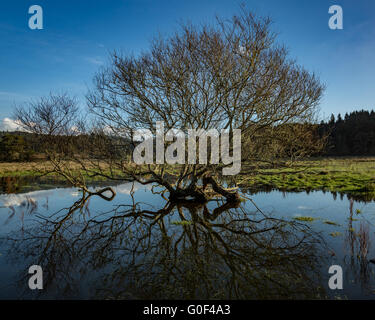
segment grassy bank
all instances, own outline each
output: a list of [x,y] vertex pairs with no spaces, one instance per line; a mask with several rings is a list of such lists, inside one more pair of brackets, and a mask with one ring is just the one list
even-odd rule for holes
[[334,192],[350,193],[354,195],[366,193],[375,195],[375,158],[324,158],[297,162],[293,168],[282,168],[274,169],[270,168],[252,167],[243,168],[240,185],[250,187],[268,189],[273,188],[288,191],[300,191],[323,190]]
[[[323,158],[298,162],[291,168],[270,168],[265,165],[260,163],[256,165],[243,165],[241,174],[238,178],[240,186],[258,189],[278,189],[288,191],[299,191],[322,190],[337,192],[356,194],[361,194],[365,193],[375,195],[375,158]],[[9,177],[35,177],[40,176],[42,171],[50,169],[50,165],[46,162],[24,162],[20,163],[0,163],[0,178]],[[63,180],[63,178],[57,176],[49,175],[48,179],[53,178],[54,181]],[[97,177],[97,181],[103,180],[103,178]]]
[[[38,177],[45,176],[45,173],[52,170],[52,165],[47,161],[39,161],[35,162],[0,162],[0,178],[9,177]],[[74,171],[78,172],[80,170],[80,166],[76,163],[72,162],[69,164],[69,168],[74,172]],[[64,180],[64,178],[59,175],[55,173],[48,173],[48,179],[54,178],[54,180],[58,179]],[[89,178],[85,172],[81,171],[82,173],[87,179],[101,181],[106,179],[98,176],[94,178]],[[106,164],[102,164],[102,167],[105,168]],[[87,164],[88,169],[91,166]]]
[[[51,163],[39,161],[37,162],[14,162],[10,163],[0,162],[0,193],[15,193],[49,189],[59,187],[69,187],[72,185],[63,177],[55,173],[44,174],[52,169]],[[88,177],[86,173],[81,171],[86,181],[90,185],[111,185],[116,182],[110,182],[105,178],[99,176],[93,177]],[[71,166],[72,171],[78,173],[79,169],[78,165],[72,163]]]
[[47,162],[0,162],[0,177],[22,177],[27,176],[31,177],[35,176],[39,176],[41,170],[47,170],[52,168]]

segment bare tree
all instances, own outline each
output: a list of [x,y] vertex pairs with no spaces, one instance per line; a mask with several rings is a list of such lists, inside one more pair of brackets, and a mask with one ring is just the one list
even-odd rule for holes
[[76,99],[70,97],[67,93],[57,94],[50,93],[48,97],[43,97],[37,100],[31,101],[25,105],[16,108],[14,115],[23,129],[29,132],[41,135],[54,136],[70,134],[76,127],[79,111]]
[[[319,145],[306,132],[302,134],[301,125],[298,131],[301,135],[293,135],[297,127],[291,124],[301,124],[313,121],[324,88],[317,78],[288,58],[287,50],[275,42],[275,35],[270,29],[271,21],[267,18],[259,18],[243,10],[241,14],[229,20],[218,19],[216,25],[199,27],[187,25],[167,39],[158,38],[153,41],[149,50],[136,57],[112,53],[112,62],[107,68],[99,72],[95,79],[95,88],[88,96],[89,107],[103,125],[119,136],[143,128],[155,133],[155,121],[163,121],[167,130],[177,128],[185,132],[189,129],[227,129],[231,134],[235,128],[242,130],[243,161],[277,159],[287,156],[292,157],[291,152],[297,151],[305,156]],[[125,172],[141,183],[157,183],[166,187],[172,198],[184,198],[188,196],[203,200],[207,198],[204,188],[198,185],[201,178],[230,200],[236,200],[235,192],[228,192],[216,182],[220,168],[225,165],[186,164],[174,166],[172,173],[165,164],[147,166],[144,170],[130,166],[125,168]],[[274,147],[278,138],[289,137],[287,147],[281,142]],[[276,137],[268,145],[269,137]],[[256,152],[261,146],[262,152]],[[170,184],[172,174],[174,178]]]
[[13,116],[23,130],[33,135],[33,144],[38,146],[38,150],[41,150],[50,162],[52,166],[41,169],[40,167],[34,168],[42,174],[47,174],[51,172],[59,174],[64,177],[75,186],[79,187],[86,191],[87,189],[82,176],[81,166],[72,166],[72,159],[76,163],[84,159],[83,155],[86,151],[87,140],[85,134],[85,127],[82,121],[81,110],[79,109],[77,100],[66,93],[50,93],[49,96],[27,102],[23,105],[16,107]]
[[[148,129],[155,135],[157,121],[163,121],[165,130],[179,129],[186,134],[189,129],[215,130],[227,130],[229,134],[229,145],[233,146],[233,134],[235,129],[242,130],[241,161],[270,161],[274,163],[281,159],[307,156],[321,145],[313,134],[313,127],[305,124],[314,121],[320,99],[324,89],[319,80],[288,57],[287,50],[275,41],[276,35],[272,32],[270,18],[259,18],[242,8],[241,14],[228,20],[217,19],[216,24],[199,26],[183,25],[179,31],[167,38],[160,37],[153,40],[149,50],[137,56],[127,56],[114,52],[111,56],[111,63],[97,74],[94,81],[94,88],[87,97],[90,112],[95,124],[82,150],[90,150],[73,159],[90,175],[122,180],[131,178],[143,184],[156,183],[164,187],[172,199],[185,199],[190,197],[203,202],[218,193],[231,201],[239,201],[236,190],[224,188],[220,181],[222,168],[229,165],[225,163],[215,164],[209,163],[159,164],[135,165],[129,155],[126,141],[131,140],[136,129]],[[17,117],[27,129],[46,134],[61,135],[68,127],[76,112],[74,107],[51,98],[38,103],[27,110],[17,110]],[[70,179],[73,184],[84,187],[84,178],[72,178],[69,168],[62,169],[55,157],[54,164],[57,171]]]

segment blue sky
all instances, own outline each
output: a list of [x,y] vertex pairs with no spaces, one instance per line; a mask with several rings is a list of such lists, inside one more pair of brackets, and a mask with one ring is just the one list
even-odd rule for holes
[[[331,113],[343,113],[362,108],[367,109],[375,109],[375,64],[374,60],[375,44],[375,0],[252,0],[244,1],[222,0],[193,0],[175,1],[153,0],[74,0],[32,0],[2,0],[0,6],[0,127],[4,122],[4,118],[10,118],[14,104],[47,94],[51,91],[67,91],[77,96],[83,106],[85,93],[91,85],[93,76],[100,66],[107,61],[108,53],[115,49],[120,49],[125,53],[138,53],[142,50],[147,49],[150,39],[159,32],[166,34],[176,29],[180,21],[189,21],[196,23],[213,21],[215,15],[229,17],[238,11],[240,3],[246,4],[247,8],[261,15],[270,15],[274,22],[273,29],[279,33],[279,41],[289,47],[290,55],[309,70],[316,72],[327,87],[321,106],[321,117],[328,118]],[[28,26],[28,8],[35,4],[42,6],[44,13],[44,30],[31,30]],[[344,12],[344,30],[334,30],[328,28],[329,8],[333,4],[341,5]]]

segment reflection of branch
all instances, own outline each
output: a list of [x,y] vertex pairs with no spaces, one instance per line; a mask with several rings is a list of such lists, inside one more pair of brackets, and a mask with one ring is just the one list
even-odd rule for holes
[[[53,283],[58,286],[73,285],[74,278],[81,279],[84,275],[77,276],[76,273],[89,272],[92,268],[100,278],[91,281],[95,288],[105,288],[105,296],[126,297],[130,292],[134,297],[172,298],[217,297],[254,298],[267,294],[271,297],[290,296],[294,290],[302,294],[313,291],[312,280],[307,274],[307,270],[313,269],[316,262],[314,246],[317,238],[306,228],[293,222],[252,214],[250,220],[248,212],[238,205],[225,203],[210,212],[206,205],[186,201],[177,203],[167,202],[163,208],[158,210],[149,210],[137,203],[117,206],[113,211],[99,214],[87,221],[82,214],[77,216],[84,218],[73,222],[74,211],[82,211],[91,195],[86,195],[76,202],[61,216],[41,219],[41,224],[31,231],[31,237],[14,240],[11,252],[24,252],[25,256],[38,251],[39,263],[48,274],[46,287]],[[173,212],[177,212],[181,223],[172,224],[170,219],[175,216]]]
[[[52,155],[50,155],[50,160],[53,166],[53,172],[57,173],[65,178],[71,185],[80,189],[84,192],[90,195],[98,195],[103,199],[109,201],[113,200],[116,194],[115,191],[111,187],[107,187],[96,192],[92,192],[87,188],[85,180],[82,174],[77,175],[73,174],[72,170],[68,167],[63,165],[61,159],[57,159]],[[112,196],[107,198],[103,193],[109,190],[112,194]]]
[[[350,257],[350,268],[352,271],[355,278],[359,279],[362,284],[362,287],[367,289],[370,293],[371,289],[369,286],[370,282],[370,273],[371,271],[368,265],[367,255],[370,245],[369,228],[370,222],[362,217],[363,221],[361,221],[360,228],[357,233],[353,225],[353,211],[354,199],[349,197],[349,219],[346,241],[349,246]],[[344,257],[344,262],[346,262],[346,257]]]
[[[90,196],[98,195],[98,196],[107,201],[112,201],[116,195],[115,191],[111,188],[110,187],[106,187],[96,192],[90,192],[90,191],[86,189],[85,191],[89,193]],[[110,197],[105,196],[103,193],[107,192],[105,191],[110,191],[112,194],[112,196]]]

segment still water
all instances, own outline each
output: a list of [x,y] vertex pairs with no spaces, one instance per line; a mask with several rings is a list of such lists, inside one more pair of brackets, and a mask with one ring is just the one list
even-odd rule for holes
[[[110,202],[96,196],[86,199],[75,189],[66,187],[22,193],[0,194],[0,299],[217,299],[375,299],[375,265],[369,261],[375,258],[375,203],[355,201],[346,196],[320,192],[300,193],[285,193],[278,191],[251,193],[242,190],[249,200],[236,207],[226,204],[221,200],[202,205],[188,203],[170,204],[157,193],[158,189],[131,183],[114,186],[117,196]],[[28,268],[32,265],[42,265],[44,286],[43,290],[30,290]],[[343,290],[331,290],[327,284],[330,276],[328,272],[330,265],[340,265],[343,270]],[[297,217],[310,217],[312,221],[302,221]]]

